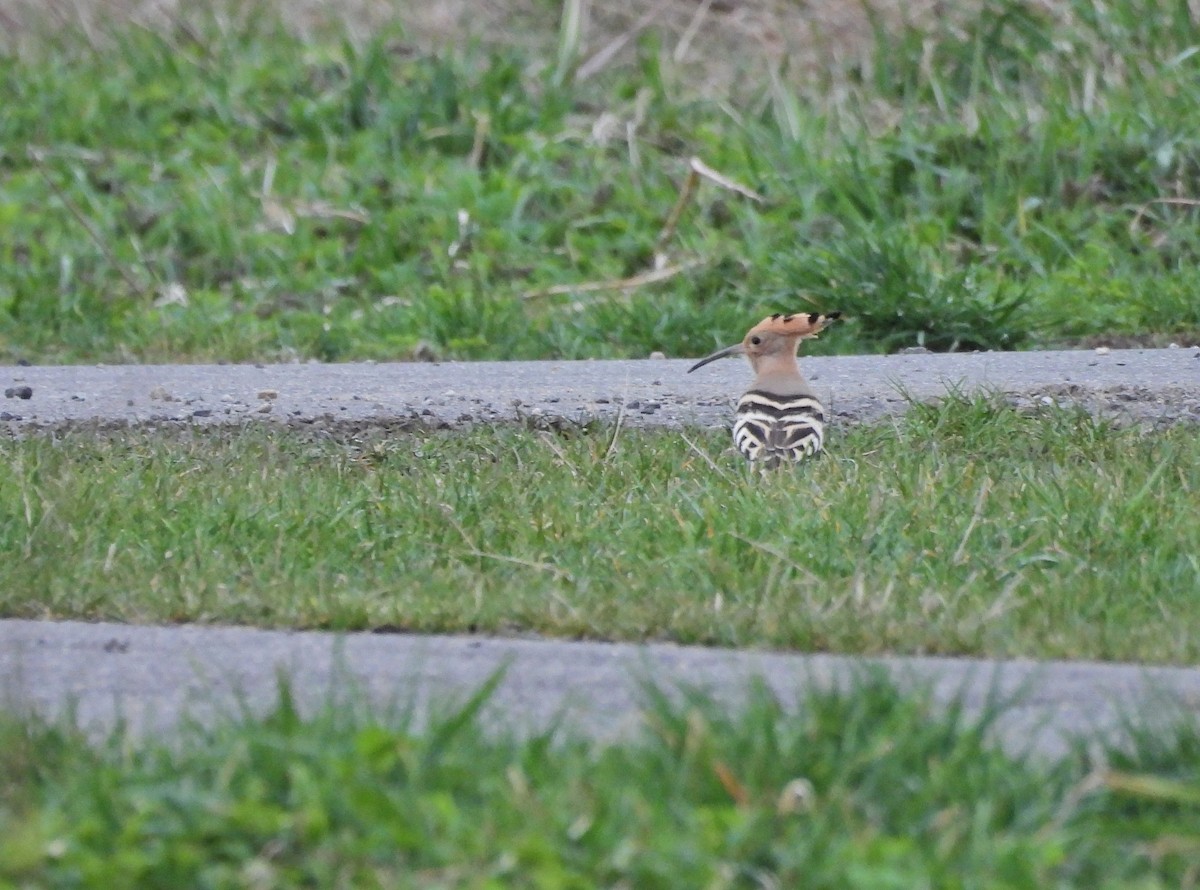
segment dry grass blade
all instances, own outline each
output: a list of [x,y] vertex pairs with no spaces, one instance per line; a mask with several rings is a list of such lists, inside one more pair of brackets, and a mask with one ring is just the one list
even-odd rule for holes
[[366,225],[371,219],[365,211],[352,208],[339,208],[323,201],[284,203],[269,197],[260,198],[263,215],[268,227],[290,235],[296,232],[296,219],[336,220],[353,223],[357,225]]
[[645,13],[628,29],[618,35],[579,66],[574,77],[576,83],[582,82],[602,70],[626,45],[651,24],[665,7],[665,3],[659,3]]
[[984,511],[984,507],[987,497],[991,490],[993,480],[989,477],[984,480],[979,490],[976,500],[972,516],[965,530],[958,546],[952,558],[953,564],[960,564],[965,561],[969,540],[979,521]]
[[607,463],[615,452],[618,440],[625,414],[624,404],[620,404],[614,427],[613,433],[608,443],[602,462]]
[[699,32],[714,0],[702,0],[687,27],[677,43],[673,53],[673,59],[676,64],[683,63],[686,57],[691,44]]
[[522,300],[530,300],[552,296],[611,290],[626,290],[666,280],[703,264],[705,260],[693,259],[659,269],[653,270],[627,278],[574,284],[556,285],[550,287],[528,291],[522,295]]
[[721,761],[715,761],[712,766],[714,773],[725,790],[738,806],[744,807],[749,805],[751,801],[750,795],[743,784],[738,780],[731,769]]
[[1131,235],[1135,234],[1141,221],[1152,206],[1157,205],[1200,207],[1200,199],[1186,198],[1156,198],[1139,205],[1129,224],[1129,231]]
[[475,116],[475,127],[472,147],[469,159],[470,166],[474,169],[479,169],[483,162],[486,150],[487,140],[491,126],[491,119],[489,115],[478,112]]
[[[463,552],[471,556],[509,563],[549,573],[561,580],[572,581],[570,573],[557,567],[550,563],[519,558],[501,554],[492,553],[476,549],[469,549]],[[564,605],[575,611],[574,607],[562,600]]]
[[538,433],[539,438],[558,458],[562,465],[568,469],[572,476],[578,476],[579,472],[575,463],[570,460],[565,451],[558,443],[555,436],[549,434],[543,430]]
[[[42,178],[71,214],[85,230],[108,261],[118,272],[125,281],[133,294],[142,294],[145,289],[135,278],[125,264],[120,261],[81,210],[59,186],[46,169],[41,151],[31,147],[26,154]],[[151,270],[147,269],[153,279],[158,280]]]
[[554,81],[560,85],[566,82],[575,66],[578,59],[587,17],[588,0],[567,0],[563,3],[558,42],[558,55]]
[[699,175],[694,166],[690,166],[688,173],[681,187],[676,203],[672,208],[656,241],[655,250],[656,254],[660,253],[667,243],[673,236],[683,212],[695,192],[699,182]]
[[821,579],[811,571],[780,550],[763,542],[757,541],[731,531],[730,536],[739,541],[763,553],[776,559],[781,563],[791,568],[809,582],[815,585],[821,584]]
[[655,253],[660,253],[673,236],[684,211],[694,195],[701,179],[705,179],[724,189],[734,192],[758,203],[763,203],[765,199],[751,189],[722,174],[706,164],[697,157],[692,157],[689,161],[689,170],[682,185],[676,202],[672,208],[656,241]]
[[1109,790],[1135,798],[1193,805],[1200,805],[1200,789],[1193,784],[1148,773],[1138,773],[1118,771],[1110,771],[1104,775],[1104,787]]
[[292,212],[299,218],[306,218],[344,221],[364,225],[370,221],[370,216],[363,210],[356,208],[341,208],[324,201],[313,201],[309,202],[296,202],[291,205]]
[[736,484],[734,477],[721,467],[716,462],[685,434],[680,433],[680,437],[689,448],[707,464],[710,469],[732,484]]
[[693,157],[689,163],[691,170],[722,188],[735,192],[758,203],[763,203],[766,199],[754,191],[708,166],[697,157]]
[[264,167],[261,190],[257,195],[267,227],[290,235],[296,232],[296,219],[339,220],[365,226],[370,220],[369,214],[359,208],[340,208],[324,201],[296,201],[288,203],[273,197],[271,193],[277,165],[275,158],[271,156]]

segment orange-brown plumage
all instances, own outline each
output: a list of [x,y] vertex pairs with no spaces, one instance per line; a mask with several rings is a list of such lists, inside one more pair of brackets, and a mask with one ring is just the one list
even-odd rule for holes
[[769,316],[749,330],[742,342],[718,351],[693,365],[689,373],[718,358],[741,354],[747,357],[755,373],[754,384],[739,400],[733,434],[737,449],[752,461],[764,460],[769,467],[783,460],[796,461],[820,451],[823,446],[825,416],[823,408],[800,371],[796,353],[801,340],[814,338],[830,323],[840,317],[839,311],[827,314],[812,313],[776,314]]

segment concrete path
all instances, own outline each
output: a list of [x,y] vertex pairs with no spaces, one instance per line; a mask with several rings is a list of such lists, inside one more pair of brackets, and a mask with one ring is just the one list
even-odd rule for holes
[[[415,423],[450,426],[518,419],[573,423],[614,417],[619,411],[630,426],[720,425],[729,423],[730,402],[749,381],[749,370],[741,359],[717,362],[689,375],[687,360],[554,362],[353,364],[6,367],[0,370],[0,388],[12,395],[0,402],[0,427],[17,433],[67,424],[214,424],[266,419],[296,424],[341,425]],[[1018,400],[1082,404],[1094,410],[1153,422],[1200,418],[1200,350],[1180,349],[823,357],[804,359],[804,368],[819,393],[842,422],[870,420],[904,409],[903,391],[918,399],[936,398],[950,389],[1000,391]]]
[[626,734],[638,725],[639,682],[647,678],[667,688],[698,685],[735,709],[751,677],[762,677],[785,704],[801,701],[806,690],[851,682],[867,664],[886,670],[901,686],[926,688],[942,703],[961,695],[969,713],[978,713],[992,700],[1016,697],[997,727],[999,740],[1016,751],[1028,746],[1048,755],[1060,753],[1073,736],[1121,741],[1122,717],[1170,720],[1200,710],[1200,671],[1088,663],[999,662],[933,658],[869,659],[708,649],[693,647],[435,636],[285,632],[223,627],[160,627],[0,620],[0,707],[54,717],[73,703],[81,726],[100,735],[122,716],[135,733],[167,733],[184,714],[201,720],[236,712],[240,701],[258,712],[275,702],[279,675],[290,676],[301,707],[310,711],[338,695],[383,710],[412,702],[418,713],[467,697],[503,666],[508,668],[486,714],[491,724],[536,730],[562,714],[571,727],[604,739]]
[[[609,736],[636,723],[637,676],[665,683],[700,683],[735,706],[749,676],[762,675],[785,700],[794,701],[805,689],[847,681],[864,662],[857,659],[686,648],[493,639],[268,632],[253,629],[0,621],[0,706],[55,715],[74,702],[80,722],[99,733],[123,716],[139,732],[162,732],[186,712],[201,718],[229,710],[240,695],[255,708],[271,703],[279,670],[293,676],[297,693],[309,707],[351,686],[377,706],[413,697],[422,707],[449,694],[466,695],[503,664],[510,669],[489,710],[490,719],[526,726],[540,726],[564,709],[582,730]],[[332,427],[428,425],[451,426],[531,418],[540,423],[574,423],[622,416],[628,426],[726,425],[731,402],[749,378],[744,362],[720,362],[687,376],[687,360],[640,361],[224,366],[9,367],[1,369],[0,431],[23,435],[75,426],[229,424],[261,421]],[[1002,392],[1019,403],[1075,404],[1120,418],[1149,423],[1200,421],[1200,350],[1171,349],[814,358],[805,360],[806,371],[841,423],[870,420],[904,409],[906,398],[934,399],[950,390]],[[1146,719],[1178,709],[1200,713],[1200,671],[1089,664],[897,659],[875,661],[904,684],[929,684],[940,701],[960,693],[976,711],[995,693],[1024,692],[997,730],[1004,743],[1054,753],[1072,733],[1119,739],[1122,713]]]

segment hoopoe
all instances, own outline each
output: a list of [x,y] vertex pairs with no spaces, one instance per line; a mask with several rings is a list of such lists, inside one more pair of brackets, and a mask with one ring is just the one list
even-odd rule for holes
[[831,322],[839,318],[840,312],[827,313],[774,314],[750,329],[741,343],[719,350],[693,365],[688,374],[717,359],[733,355],[746,355],[756,375],[752,387],[738,400],[732,436],[738,451],[751,461],[763,461],[768,468],[778,466],[781,461],[799,461],[822,450],[826,417],[822,405],[800,371],[796,355],[800,340],[814,338]]

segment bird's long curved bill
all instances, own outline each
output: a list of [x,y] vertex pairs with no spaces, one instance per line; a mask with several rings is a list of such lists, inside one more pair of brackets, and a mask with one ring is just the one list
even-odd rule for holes
[[713,361],[730,356],[743,354],[744,350],[742,344],[739,343],[720,350],[702,359],[690,368],[687,373],[690,373],[707,364]]

